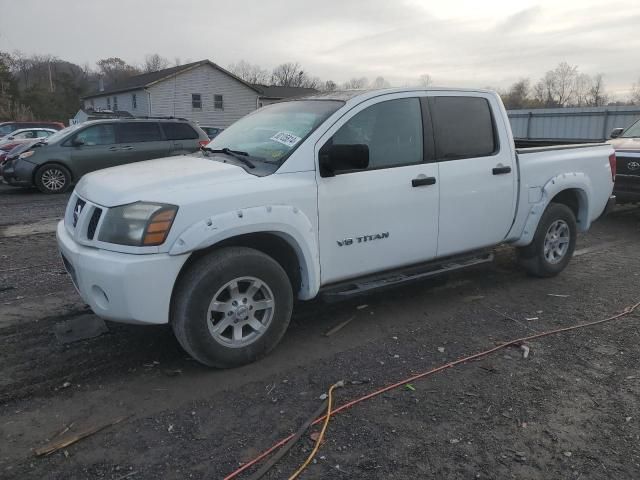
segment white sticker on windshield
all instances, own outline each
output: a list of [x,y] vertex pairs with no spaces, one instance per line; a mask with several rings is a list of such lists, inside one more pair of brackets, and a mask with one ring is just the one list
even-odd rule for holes
[[270,138],[272,140],[283,144],[289,147],[292,147],[298,143],[302,138],[297,136],[292,133],[285,131],[280,131]]

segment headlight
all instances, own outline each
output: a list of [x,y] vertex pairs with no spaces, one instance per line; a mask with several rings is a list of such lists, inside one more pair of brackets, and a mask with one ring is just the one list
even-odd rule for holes
[[123,245],[138,246],[154,246],[161,245],[166,240],[178,209],[175,205],[140,202],[133,203],[109,209],[101,227],[98,239],[105,242]]
[[32,156],[35,152],[32,150],[25,152],[20,154],[18,157],[20,159],[25,159]]

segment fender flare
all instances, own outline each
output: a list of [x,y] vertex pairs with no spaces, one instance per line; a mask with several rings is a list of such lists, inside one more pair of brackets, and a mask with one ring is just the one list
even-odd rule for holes
[[571,189],[579,191],[580,199],[578,218],[579,231],[587,231],[591,222],[590,206],[589,201],[592,197],[593,192],[592,183],[588,175],[582,172],[571,172],[560,174],[551,178],[543,187],[539,189],[539,199],[533,203],[529,198],[530,208],[520,237],[512,244],[516,246],[524,246],[528,245],[532,242],[539,222],[545,210],[553,198],[563,191]]
[[289,243],[296,253],[300,267],[302,284],[297,298],[305,300],[315,297],[320,286],[319,252],[315,230],[312,223],[303,212],[296,207],[285,205],[274,205],[257,207],[245,208],[235,211],[217,214],[199,221],[181,233],[170,248],[169,255],[180,255],[207,248],[229,238],[252,233],[271,233],[279,236]]

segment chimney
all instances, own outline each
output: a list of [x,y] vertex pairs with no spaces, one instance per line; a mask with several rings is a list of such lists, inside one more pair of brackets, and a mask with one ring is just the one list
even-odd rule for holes
[[98,88],[99,88],[99,92],[103,92],[105,90],[104,85],[104,81],[102,77],[100,77],[98,83],[99,83]]

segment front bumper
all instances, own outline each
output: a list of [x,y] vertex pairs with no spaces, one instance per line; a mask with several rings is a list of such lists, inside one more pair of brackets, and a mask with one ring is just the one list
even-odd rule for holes
[[137,255],[114,252],[83,246],[75,242],[64,225],[64,221],[60,221],[57,228],[57,243],[65,265],[79,294],[98,316],[106,319],[125,323],[148,324],[161,324],[168,323],[171,297],[175,281],[189,254],[171,256],[167,254],[155,254]]
[[35,165],[27,162],[22,162],[17,168],[14,166],[15,162],[13,163],[6,161],[0,169],[0,174],[9,185],[18,186],[29,187],[33,185],[31,178],[32,178]]

